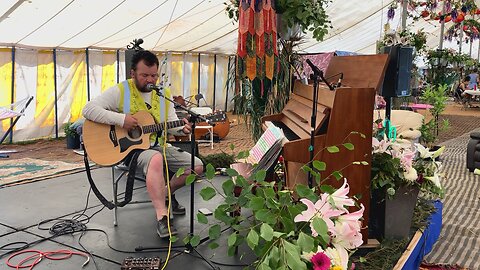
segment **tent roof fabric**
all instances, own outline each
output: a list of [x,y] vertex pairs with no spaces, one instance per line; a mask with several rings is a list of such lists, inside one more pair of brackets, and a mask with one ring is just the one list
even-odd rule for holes
[[[12,46],[45,49],[57,48],[78,49],[88,48],[103,49],[124,49],[134,39],[143,38],[142,47],[153,51],[196,52],[231,54],[236,53],[238,31],[237,25],[232,23],[225,12],[225,0],[192,0],[186,1],[172,0],[2,0],[0,4],[0,46]],[[375,54],[376,42],[382,36],[383,26],[387,21],[386,12],[392,0],[359,0],[343,1],[337,0],[330,4],[327,8],[333,27],[322,42],[317,42],[307,33],[300,51],[308,53],[339,50],[367,54]],[[439,42],[440,24],[436,21],[419,20],[410,31],[422,29],[428,34],[428,46],[435,48]],[[401,16],[397,15],[390,23],[392,29],[398,28]],[[478,56],[478,42],[474,43],[472,56]],[[457,43],[445,43],[445,47],[458,48]],[[470,49],[470,44],[464,44],[462,51],[468,53]],[[400,8],[395,13],[400,14]]]

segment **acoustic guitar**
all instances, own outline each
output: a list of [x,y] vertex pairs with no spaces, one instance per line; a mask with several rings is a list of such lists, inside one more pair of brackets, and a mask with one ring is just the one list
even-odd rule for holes
[[[133,149],[148,149],[150,146],[150,133],[163,131],[165,128],[165,123],[156,124],[152,115],[144,110],[132,115],[137,119],[139,126],[129,130],[113,125],[100,124],[92,121],[86,120],[83,127],[83,139],[85,148],[91,160],[100,165],[105,166],[110,166],[122,161]],[[212,122],[224,121],[226,117],[226,113],[217,113],[205,116],[205,118]],[[181,120],[172,121],[166,122],[166,128],[168,129],[183,126],[184,122]]]

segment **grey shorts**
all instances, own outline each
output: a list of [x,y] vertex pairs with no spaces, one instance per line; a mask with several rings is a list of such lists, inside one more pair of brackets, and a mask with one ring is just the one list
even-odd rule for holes
[[[168,164],[169,171],[172,173],[177,173],[178,169],[183,168],[186,170],[191,168],[191,157],[190,153],[183,150],[175,146],[167,145],[166,150],[166,156]],[[141,152],[138,157],[137,162],[138,169],[142,169],[144,174],[146,175],[148,170],[148,165],[152,157],[156,154],[161,154],[163,158],[163,147],[156,146],[156,147],[146,150]],[[195,166],[203,165],[202,161],[197,157],[195,157]]]

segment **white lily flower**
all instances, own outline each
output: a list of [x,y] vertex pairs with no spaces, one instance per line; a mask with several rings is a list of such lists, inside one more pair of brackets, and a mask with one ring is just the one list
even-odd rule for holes
[[439,174],[435,173],[433,176],[425,177],[425,179],[432,181],[437,187],[441,188],[440,178]]
[[433,152],[430,152],[429,149],[420,144],[416,143],[415,144],[415,145],[419,153],[420,157],[421,158],[425,159],[427,158],[431,158],[433,156]]

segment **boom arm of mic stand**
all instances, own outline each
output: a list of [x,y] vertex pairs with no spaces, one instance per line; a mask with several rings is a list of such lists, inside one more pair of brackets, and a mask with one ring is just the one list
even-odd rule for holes
[[335,90],[335,88],[330,84],[328,82],[323,75],[323,72],[317,73],[314,72],[314,74],[312,74],[312,80],[315,80],[314,77],[320,78],[328,87],[331,90]]
[[157,95],[173,103],[174,105],[175,106],[182,109],[186,111],[192,116],[197,119],[199,119],[208,123],[211,124],[210,121],[201,115],[193,111],[189,108],[167,97],[165,97],[161,91],[156,91]]

